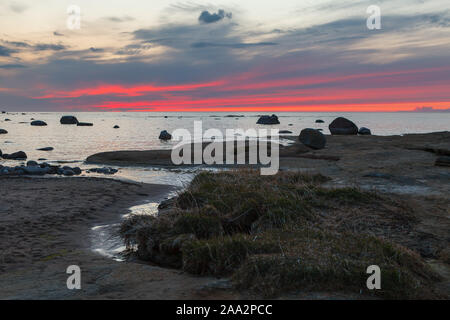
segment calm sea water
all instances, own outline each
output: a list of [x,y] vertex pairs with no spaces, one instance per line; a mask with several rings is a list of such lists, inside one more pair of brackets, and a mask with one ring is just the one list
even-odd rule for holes
[[[328,125],[335,117],[343,116],[355,122],[359,127],[364,126],[370,128],[375,135],[395,135],[409,133],[421,133],[450,130],[450,113],[278,113],[281,124],[274,126],[265,126],[255,125],[260,113],[233,113],[243,117],[230,117],[230,113],[88,113],[68,113],[76,116],[79,121],[94,123],[94,127],[80,127],[68,125],[60,125],[59,120],[63,113],[16,113],[0,114],[0,128],[6,129],[9,133],[5,135],[0,135],[0,149],[5,153],[10,153],[21,150],[26,152],[29,158],[35,160],[45,157],[49,162],[58,160],[73,161],[79,161],[78,165],[83,167],[83,162],[88,156],[102,151],[167,149],[171,148],[174,142],[163,142],[157,139],[161,130],[167,130],[171,132],[178,128],[184,128],[193,132],[193,122],[200,119],[203,125],[203,129],[216,128],[223,132],[227,129],[238,128],[246,130],[252,128],[256,129],[273,127],[282,130],[291,130],[295,136],[304,128],[321,128],[325,134],[329,134]],[[122,176],[135,180],[149,182],[168,182],[178,184],[183,183],[182,179],[177,175],[178,182],[174,182],[172,175],[158,169],[144,168],[121,169]],[[43,127],[34,127],[29,124],[32,118],[45,121],[49,126]],[[49,146],[54,147],[54,151],[49,152],[37,151],[36,149]],[[315,124],[316,119],[323,119],[325,124]],[[113,125],[119,125],[121,129],[113,129]]]

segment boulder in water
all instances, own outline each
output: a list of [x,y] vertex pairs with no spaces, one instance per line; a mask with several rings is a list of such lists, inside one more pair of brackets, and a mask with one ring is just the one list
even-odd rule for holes
[[304,144],[306,146],[316,150],[325,148],[326,142],[326,137],[319,131],[314,129],[308,128],[302,130],[299,137],[300,142]]
[[362,128],[359,128],[358,134],[363,135],[371,135],[371,130],[365,127],[360,127]]
[[358,127],[351,121],[347,119],[342,117],[338,117],[329,125],[329,129],[332,135],[354,135],[358,134]]
[[172,139],[172,135],[165,130],[162,130],[159,136],[160,141],[161,140],[170,140]]
[[273,114],[274,115],[268,116],[269,115],[264,115],[259,118],[257,122],[257,124],[269,125],[280,124],[280,123],[277,116]]
[[27,156],[25,152],[21,151],[10,154],[3,154],[3,158],[5,159],[14,160],[23,160],[27,159]]
[[60,123],[65,125],[68,124],[66,125],[78,124],[78,121],[76,117],[72,116],[63,116],[62,118],[61,116]]
[[43,121],[39,120],[35,120],[31,122],[31,126],[48,126],[46,125],[48,124]]
[[93,123],[82,122],[78,122],[77,125],[78,126],[93,126]]

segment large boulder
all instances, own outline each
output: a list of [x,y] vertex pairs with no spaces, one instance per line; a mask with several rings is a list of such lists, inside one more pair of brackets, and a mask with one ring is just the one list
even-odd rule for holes
[[35,120],[31,122],[31,126],[48,126],[46,125],[48,124],[43,121],[39,120]]
[[304,144],[306,146],[316,150],[325,148],[326,142],[326,137],[319,131],[314,129],[308,128],[302,130],[299,137],[300,142]]
[[14,160],[22,160],[27,159],[27,156],[25,152],[21,151],[10,154],[3,154],[3,156],[1,156],[5,159]]
[[329,125],[329,129],[332,135],[354,135],[358,134],[358,127],[351,121],[347,119],[342,117],[338,117]]
[[361,135],[371,135],[371,130],[365,127],[360,127],[362,128],[359,128],[358,134]]
[[0,134],[7,134],[8,132],[8,131],[4,129],[0,129]]
[[162,140],[170,140],[172,139],[172,135],[165,130],[164,130],[160,132],[159,139]]
[[269,125],[280,124],[280,123],[277,116],[273,114],[273,115],[270,116],[266,115],[262,116],[258,119],[257,124]]
[[78,121],[77,126],[93,126],[93,124],[91,123],[83,122],[79,122]]
[[60,118],[60,123],[66,125],[78,124],[78,121],[76,117],[72,116],[64,116]]

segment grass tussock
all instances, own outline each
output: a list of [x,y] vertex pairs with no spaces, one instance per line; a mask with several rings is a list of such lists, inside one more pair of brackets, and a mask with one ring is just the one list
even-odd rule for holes
[[382,289],[372,293],[388,298],[429,298],[435,294],[429,289],[438,278],[424,263],[418,254],[386,239],[389,233],[408,233],[412,220],[408,205],[382,195],[353,188],[332,189],[323,186],[329,179],[321,175],[309,175],[292,172],[281,172],[274,176],[260,176],[258,172],[250,170],[238,170],[216,173],[204,172],[197,175],[186,189],[156,217],[133,217],[122,225],[121,234],[130,248],[134,246],[139,257],[166,266],[181,268],[190,273],[201,275],[231,276],[237,288],[256,292],[266,297],[273,297],[282,293],[300,290],[315,290],[344,291],[356,293],[366,290],[367,266],[378,265],[382,271]]

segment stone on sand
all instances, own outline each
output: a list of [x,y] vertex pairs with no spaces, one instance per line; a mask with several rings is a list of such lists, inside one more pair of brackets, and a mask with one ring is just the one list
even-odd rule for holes
[[326,139],[324,135],[319,131],[314,129],[308,128],[307,129],[303,129],[300,134],[299,139],[304,145],[313,149],[319,150],[324,148],[326,144]]

